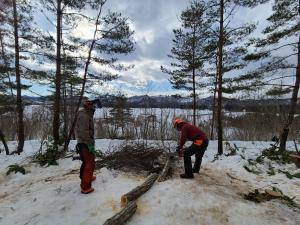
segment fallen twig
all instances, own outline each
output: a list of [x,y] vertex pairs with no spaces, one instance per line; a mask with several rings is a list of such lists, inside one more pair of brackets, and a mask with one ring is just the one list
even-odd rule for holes
[[240,179],[237,178],[232,176],[231,174],[227,173],[226,173],[230,178],[234,180],[238,180],[246,183],[247,181],[248,183],[248,181]]

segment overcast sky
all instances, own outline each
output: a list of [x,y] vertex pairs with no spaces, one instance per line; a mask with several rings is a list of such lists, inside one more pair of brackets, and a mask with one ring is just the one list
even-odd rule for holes
[[[167,56],[171,51],[173,34],[172,30],[180,27],[180,23],[179,18],[182,11],[187,8],[190,1],[182,0],[109,0],[105,5],[105,9],[122,13],[122,15],[129,18],[130,24],[134,31],[135,49],[133,53],[123,58],[126,63],[130,63],[136,65],[133,69],[121,74],[120,79],[107,83],[99,89],[104,93],[116,93],[120,90],[128,96],[147,94],[154,95],[165,94],[163,95],[183,93],[177,90],[173,90],[168,80],[169,76],[161,72],[160,66],[167,66],[171,63]],[[271,6],[268,4],[252,10],[239,9],[234,20],[236,24],[255,22],[260,22],[259,29],[266,23],[265,19],[271,12]],[[85,25],[78,28],[77,32],[82,33],[86,33],[88,29]],[[41,22],[46,24],[47,21]]]
[[132,28],[135,32],[134,37],[136,43],[135,48],[135,52],[125,58],[126,61],[135,65],[134,68],[121,75],[119,79],[103,86],[106,90],[119,91],[123,91],[127,93],[127,95],[134,95],[149,94],[153,95],[164,94],[178,93],[178,90],[172,90],[168,80],[168,75],[164,74],[160,71],[160,66],[163,65],[169,64],[167,54],[169,54],[171,48],[173,35],[172,30],[180,26],[179,18],[181,11],[185,9],[188,5],[189,1],[181,0],[109,0],[108,3],[105,7],[122,13],[123,16],[128,17]]
[[[135,68],[125,73],[117,80],[105,85],[102,89],[110,91],[117,91],[121,90],[130,95],[150,94],[151,95],[185,93],[173,89],[168,81],[169,75],[162,73],[160,69],[160,65],[167,66],[171,63],[167,56],[171,51],[173,34],[172,30],[180,27],[180,23],[179,18],[182,11],[188,7],[190,1],[183,0],[108,0],[106,8],[120,12],[125,16],[129,18],[133,29],[135,30],[134,38],[136,42],[136,51],[125,59],[135,65]],[[236,10],[236,16],[234,20],[236,25],[245,23],[256,22],[260,22],[259,28],[265,24],[265,19],[271,12],[271,8],[269,4],[252,10],[240,9]]]

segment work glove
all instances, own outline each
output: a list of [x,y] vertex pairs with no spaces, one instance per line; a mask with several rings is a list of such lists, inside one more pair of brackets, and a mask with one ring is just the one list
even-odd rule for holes
[[88,144],[88,150],[89,152],[94,154],[96,152],[93,144]]

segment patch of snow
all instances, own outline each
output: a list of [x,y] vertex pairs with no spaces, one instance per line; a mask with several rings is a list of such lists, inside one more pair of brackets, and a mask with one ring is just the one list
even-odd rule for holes
[[[193,225],[199,224],[216,225],[265,225],[300,225],[300,213],[279,201],[271,201],[258,204],[244,200],[243,195],[257,188],[262,190],[273,186],[282,190],[284,194],[294,198],[295,202],[300,203],[300,179],[288,179],[282,172],[272,176],[267,175],[268,166],[262,165],[256,166],[263,172],[257,175],[246,171],[243,166],[247,164],[249,159],[255,159],[263,149],[269,147],[272,142],[244,142],[238,141],[230,142],[231,146],[235,143],[239,150],[235,156],[222,156],[217,160],[213,161],[217,151],[217,141],[210,141],[209,147],[205,153],[200,173],[196,175],[194,180],[182,180],[177,177],[181,171],[176,171],[173,178],[161,183],[157,183],[137,201],[138,208],[136,213],[128,223],[134,225],[172,225],[180,225],[184,224]],[[40,141],[26,141],[24,152],[20,155],[13,155],[7,156],[2,152],[0,156],[0,225],[23,224],[60,224],[64,225],[85,224],[102,224],[121,209],[120,201],[121,196],[143,182],[145,178],[103,168],[95,172],[97,178],[93,183],[96,192],[86,195],[80,193],[80,182],[79,175],[80,161],[74,161],[70,158],[58,160],[59,166],[41,167],[37,164],[31,163],[29,157],[35,154],[40,146]],[[125,142],[121,140],[97,139],[95,148],[104,152]],[[13,164],[23,165],[27,173],[23,175],[19,173],[6,176],[7,166]],[[291,171],[299,171],[293,164],[281,165],[266,161],[276,169],[285,169]],[[17,147],[15,142],[8,142],[10,149]],[[70,145],[71,150],[75,147],[76,142],[72,141]],[[182,158],[178,163],[179,167],[183,167]],[[292,148],[294,143],[290,142],[287,147]],[[226,150],[224,154],[230,153]]]

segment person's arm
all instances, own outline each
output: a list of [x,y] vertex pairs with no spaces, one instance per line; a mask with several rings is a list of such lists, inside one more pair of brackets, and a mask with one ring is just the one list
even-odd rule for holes
[[187,131],[185,126],[183,126],[181,132],[180,140],[179,145],[179,149],[182,149],[186,141],[187,137]]

